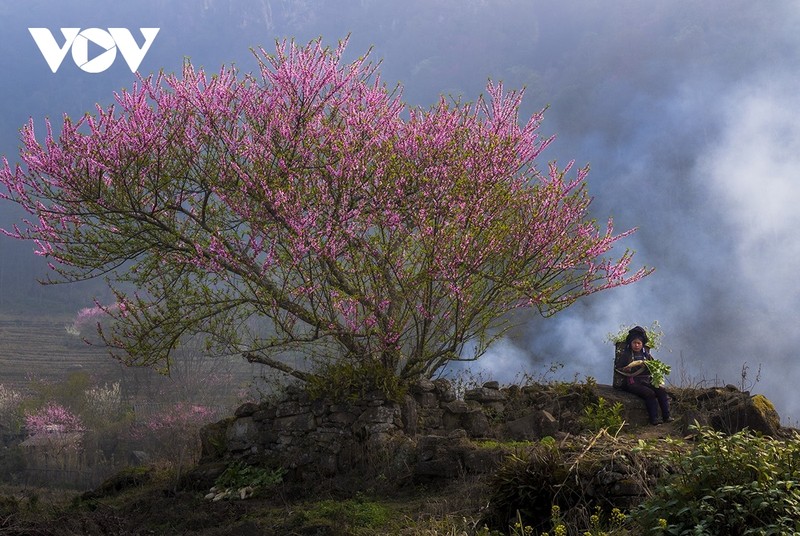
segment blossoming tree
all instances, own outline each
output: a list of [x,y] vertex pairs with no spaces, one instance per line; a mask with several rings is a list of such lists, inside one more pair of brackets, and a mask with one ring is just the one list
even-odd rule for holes
[[307,380],[319,364],[344,361],[381,366],[401,379],[431,375],[450,360],[476,359],[508,327],[507,312],[522,307],[535,308],[544,315],[553,314],[588,294],[637,281],[650,272],[644,268],[630,273],[631,251],[611,260],[604,255],[632,230],[615,234],[610,221],[603,228],[588,218],[587,169],[560,169],[554,164],[537,167],[537,159],[553,138],[539,137],[540,113],[521,123],[517,113],[523,94],[489,83],[486,97],[469,104],[442,99],[430,109],[411,108],[402,102],[400,88],[388,89],[367,57],[344,62],[345,41],[332,50],[315,41],[303,46],[290,42],[278,43],[275,54],[255,51],[260,71],[255,75],[224,68],[210,77],[187,62],[181,75],[141,76],[133,87],[116,95],[116,104],[73,121],[66,117],[57,136],[49,123],[42,143],[31,122],[22,129],[21,164],[0,166],[3,197],[19,204],[33,216],[8,234],[33,241],[63,282],[105,276],[117,302],[103,309],[113,322],[104,322],[103,335],[113,354],[124,362],[168,368],[172,351],[188,334],[206,334],[213,347]]
[[26,414],[25,419],[25,426],[30,436],[42,434],[56,434],[60,436],[75,432],[80,432],[84,430],[83,424],[80,418],[65,407],[55,403],[49,403],[38,411],[33,413]]

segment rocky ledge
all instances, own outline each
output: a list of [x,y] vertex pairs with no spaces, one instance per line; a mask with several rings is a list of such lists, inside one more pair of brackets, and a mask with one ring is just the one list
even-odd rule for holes
[[249,403],[239,407],[233,416],[202,429],[202,460],[193,477],[199,480],[195,486],[208,488],[220,467],[237,460],[286,469],[288,480],[307,481],[346,473],[367,465],[383,464],[391,474],[417,481],[449,479],[462,474],[492,472],[508,453],[508,444],[550,438],[557,443],[586,433],[585,409],[603,398],[609,408],[619,402],[625,425],[614,433],[630,433],[639,437],[684,436],[692,434],[692,425],[698,424],[731,434],[746,428],[772,437],[786,433],[772,404],[762,395],[754,395],[731,386],[699,389],[669,389],[676,421],[656,427],[649,425],[642,399],[606,385],[573,383],[501,387],[496,381],[457,394],[449,381],[441,380],[422,380],[413,385],[401,401],[390,400],[377,391],[351,403],[312,398],[303,389],[291,388],[280,402]]

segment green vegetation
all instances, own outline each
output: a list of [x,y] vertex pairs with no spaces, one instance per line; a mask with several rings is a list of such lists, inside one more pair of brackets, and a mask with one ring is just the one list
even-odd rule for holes
[[[271,491],[237,503],[204,501],[202,492],[172,492],[175,476],[166,472],[125,474],[93,493],[91,499],[57,506],[42,492],[0,493],[0,511],[19,533],[54,534],[41,523],[69,520],[68,525],[59,525],[60,534],[79,534],[82,527],[91,526],[94,535],[122,523],[155,533],[212,534],[211,527],[273,530],[275,534],[482,536],[518,536],[680,534],[727,535],[795,533],[800,527],[800,438],[772,439],[743,432],[728,436],[706,429],[698,429],[696,441],[611,436],[603,430],[592,436],[577,436],[567,441],[514,442],[514,451],[491,477],[478,480],[464,475],[441,487],[400,486],[376,492],[341,487],[342,483],[321,481],[299,489],[280,480],[283,472],[234,462],[215,482],[218,487],[263,486]],[[611,504],[593,477],[611,466],[617,470],[624,466],[632,469],[627,478],[649,488],[653,497],[632,510],[625,506]],[[161,514],[155,518],[148,513],[157,509]]]
[[530,525],[539,530],[548,526],[552,506],[568,473],[564,457],[560,450],[551,445],[538,445],[519,455],[510,455],[493,476],[491,485],[493,492],[490,500],[491,508],[484,521],[490,527],[495,529],[506,526],[509,520],[516,518],[524,525]]
[[508,449],[522,449],[529,448],[537,443],[536,442],[528,441],[502,441],[491,439],[474,440],[474,444],[482,448],[489,449],[505,448]]
[[[647,346],[653,350],[657,350],[660,349],[663,341],[664,332],[658,321],[656,320],[648,327],[644,327],[648,338]],[[615,344],[617,343],[624,342],[630,330],[635,327],[632,323],[631,325],[621,325],[619,330],[615,333],[608,333],[606,337],[607,341]]]
[[[221,490],[230,490],[231,493],[227,493],[225,498],[237,497],[244,498],[252,496],[253,493],[263,489],[273,487],[281,483],[285,474],[285,469],[280,468],[272,470],[247,464],[243,462],[233,462],[216,480],[212,489]],[[242,490],[247,490],[247,493],[238,493]]]
[[327,533],[362,535],[379,534],[388,529],[393,515],[386,505],[360,497],[355,498],[341,501],[331,500],[325,500],[311,504],[305,509],[294,514],[292,522],[300,526],[330,527]]
[[800,438],[796,433],[791,440],[781,441],[745,432],[727,435],[708,429],[701,429],[699,441],[689,453],[673,457],[678,471],[659,485],[653,497],[641,506],[632,516],[647,534],[701,534],[706,535],[793,534],[800,531]]
[[354,401],[365,398],[368,393],[375,391],[379,392],[390,400],[401,401],[406,392],[405,387],[398,376],[378,362],[358,362],[340,361],[340,362],[325,364],[317,375],[310,377],[306,383],[306,389],[313,398],[328,398],[338,402]]
[[[693,441],[664,439],[669,427],[622,430],[622,406],[599,396],[595,379],[504,387],[507,398],[496,411],[496,425],[531,414],[540,399],[560,409],[558,434],[533,441],[473,440],[469,448],[496,449],[502,465],[490,475],[463,474],[432,486],[397,477],[378,468],[389,461],[374,457],[374,476],[341,476],[310,482],[284,481],[284,470],[255,463],[231,462],[218,478],[200,477],[194,487],[191,470],[197,448],[197,427],[214,415],[197,414],[199,406],[169,404],[147,413],[121,398],[117,383],[78,371],[61,382],[30,382],[32,392],[24,393],[10,387],[0,387],[0,415],[17,429],[26,415],[53,401],[79,414],[88,429],[81,446],[97,458],[76,457],[74,450],[47,457],[69,468],[115,469],[103,459],[129,463],[118,456],[141,444],[151,446],[150,457],[138,467],[118,472],[88,493],[63,489],[57,491],[76,500],[54,500],[52,491],[28,486],[0,489],[0,529],[16,534],[108,534],[123,526],[135,526],[140,533],[216,535],[222,526],[230,533],[431,536],[511,536],[681,534],[782,534],[800,531],[800,439],[797,435],[780,440],[744,433],[729,436],[699,428]],[[382,368],[343,366],[331,368],[331,382],[313,385],[317,394],[346,401],[380,392],[396,399],[405,393]],[[0,471],[9,483],[38,461],[17,445],[0,457]],[[649,499],[633,509],[611,491],[617,483]],[[755,395],[752,402],[767,413],[775,411],[766,397]],[[686,392],[683,409],[696,408],[697,393]],[[207,500],[212,481],[221,499],[246,498],[250,500]],[[453,390],[461,393],[485,383],[474,379]],[[167,454],[184,450],[183,458]],[[608,476],[625,474],[619,482]]]
[[597,432],[604,428],[611,431],[619,431],[625,422],[622,416],[623,409],[623,405],[619,402],[610,405],[605,398],[600,397],[596,403],[588,404],[585,408],[581,421],[590,431]]
[[654,359],[644,361],[652,378],[652,384],[657,387],[663,386],[665,383],[665,377],[671,373],[671,367],[662,361]]

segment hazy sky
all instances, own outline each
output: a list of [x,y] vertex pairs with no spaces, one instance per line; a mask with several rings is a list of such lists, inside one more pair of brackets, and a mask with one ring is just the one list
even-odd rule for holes
[[[491,77],[512,88],[526,88],[523,115],[548,107],[542,131],[558,135],[544,159],[590,164],[589,191],[594,197],[593,214],[600,222],[613,215],[618,229],[640,228],[623,246],[636,250],[636,265],[654,266],[657,272],[638,284],[591,297],[550,319],[532,318],[480,362],[500,380],[510,380],[523,369],[535,373],[552,361],[564,362],[566,376],[591,374],[604,384],[610,382],[612,350],[604,337],[624,324],[662,323],[666,347],[657,355],[674,366],[673,381],[679,381],[679,367],[692,379],[738,384],[745,362],[753,379],[760,363],[762,374],[754,390],[772,397],[786,424],[797,424],[800,402],[792,387],[800,381],[800,367],[794,353],[800,346],[800,287],[796,275],[800,269],[800,170],[800,3],[790,0],[768,2],[663,0],[590,1],[484,0],[250,0],[36,1],[0,0],[0,153],[15,159],[19,127],[31,116],[40,126],[44,117],[78,116],[98,103],[110,104],[114,90],[130,86],[133,76],[119,52],[109,69],[95,74],[82,71],[68,52],[56,74],[52,73],[27,28],[48,27],[59,45],[65,41],[58,28],[129,28],[140,46],[144,41],[138,27],[160,28],[138,69],[142,73],[178,70],[186,57],[211,72],[230,62],[247,71],[256,67],[248,48],[261,45],[271,49],[276,39],[293,38],[303,43],[320,36],[330,46],[350,34],[349,55],[361,55],[371,47],[373,58],[383,60],[381,72],[388,84],[402,83],[406,102],[427,107],[443,92],[474,101]],[[7,224],[12,207],[0,202],[0,222]],[[11,246],[0,237],[0,254]]]

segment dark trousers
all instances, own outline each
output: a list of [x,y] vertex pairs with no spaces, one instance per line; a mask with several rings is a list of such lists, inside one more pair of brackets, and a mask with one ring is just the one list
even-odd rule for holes
[[649,384],[640,383],[624,384],[623,389],[642,398],[644,401],[649,417],[650,423],[655,424],[658,420],[658,409],[660,405],[662,418],[666,421],[670,416],[670,408],[668,394],[662,387],[655,387]]

